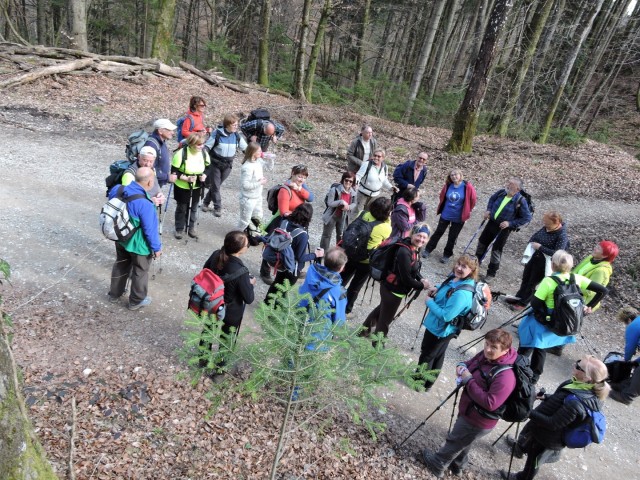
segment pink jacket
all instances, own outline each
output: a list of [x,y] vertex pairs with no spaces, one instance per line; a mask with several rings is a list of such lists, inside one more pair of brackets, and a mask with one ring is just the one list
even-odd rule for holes
[[[464,181],[465,185],[465,195],[463,207],[461,217],[462,222],[466,222],[470,217],[472,211],[475,206],[477,201],[477,197],[476,190],[470,182]],[[446,195],[449,184],[445,183],[440,193],[440,201],[437,209],[436,214],[441,214],[444,207],[444,204],[446,199]]]

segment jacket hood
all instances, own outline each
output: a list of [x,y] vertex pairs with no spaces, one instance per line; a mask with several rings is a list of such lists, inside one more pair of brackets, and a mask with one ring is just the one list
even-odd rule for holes
[[308,286],[309,292],[313,297],[325,289],[341,285],[341,278],[339,273],[328,270],[325,266],[318,264],[312,264],[309,268],[306,277],[305,282]]
[[517,358],[517,352],[514,347],[510,347],[509,351],[501,357],[494,361],[490,361],[486,360],[488,363],[498,365],[509,365],[514,364]]

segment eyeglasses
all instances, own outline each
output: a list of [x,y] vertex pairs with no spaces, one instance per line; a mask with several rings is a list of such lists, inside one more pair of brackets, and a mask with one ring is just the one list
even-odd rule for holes
[[383,158],[383,155],[379,154],[374,154],[373,157],[376,158]]
[[347,179],[343,180],[343,183],[353,183],[353,180],[351,179]]
[[575,369],[584,373],[586,373],[584,369],[580,366],[580,360],[577,360],[575,364]]

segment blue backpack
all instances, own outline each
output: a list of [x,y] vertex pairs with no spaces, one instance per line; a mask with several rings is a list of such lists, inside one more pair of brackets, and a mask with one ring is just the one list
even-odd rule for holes
[[263,259],[277,272],[283,270],[291,273],[297,275],[298,266],[292,246],[293,239],[305,231],[300,227],[295,228],[292,232],[287,231],[288,221],[284,219],[280,226],[268,235],[265,240],[265,247],[263,251]]
[[606,419],[602,412],[591,410],[577,395],[571,394],[564,399],[565,404],[572,401],[579,401],[583,406],[587,413],[587,418],[575,426],[565,428],[563,435],[563,442],[567,448],[583,448],[592,443],[602,443],[606,430]]
[[182,143],[185,138],[182,134],[182,129],[184,122],[187,118],[189,118],[193,127],[194,123],[194,120],[192,116],[188,114],[184,115],[186,116],[181,117],[176,121],[177,131],[177,139],[178,143]]

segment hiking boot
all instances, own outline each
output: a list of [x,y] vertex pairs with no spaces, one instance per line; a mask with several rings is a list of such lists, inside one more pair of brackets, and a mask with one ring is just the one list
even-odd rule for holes
[[208,212],[212,210],[212,208],[207,205],[203,204],[201,206],[201,210],[204,212]]
[[214,208],[213,215],[216,217],[221,217],[222,215],[221,210],[220,208],[216,208],[215,210]]
[[260,275],[260,279],[266,284],[269,285],[273,284],[274,279],[270,276],[266,275]]
[[122,296],[112,296],[109,292],[108,294],[108,301],[113,304],[118,303],[121,297]]
[[183,238],[183,231],[179,231],[177,229],[174,233],[174,237],[179,240]]
[[440,263],[445,264],[449,261],[451,257],[449,256],[444,256],[440,259]]
[[132,311],[135,311],[147,306],[151,304],[152,300],[151,297],[147,296],[147,297],[137,304],[133,304],[129,303],[128,309]]
[[198,239],[197,230],[196,232],[195,228],[192,228],[188,230],[188,236],[195,239]]
[[628,398],[625,394],[619,391],[613,390],[612,389],[609,393],[609,398],[610,398],[625,405],[629,405],[632,403],[632,399]]
[[436,461],[435,457],[433,453],[426,449],[422,451],[420,457],[419,455],[419,460],[426,466],[427,470],[431,473],[437,478],[444,478],[444,469],[438,467]]
[[515,437],[511,436],[512,435],[507,435],[505,438],[505,442],[509,447],[509,448],[513,449],[514,455],[515,458],[521,459],[524,457],[524,453],[519,445],[516,441]]
[[489,282],[489,281],[493,281],[495,278],[495,274],[493,273],[487,273],[484,277],[484,281]]
[[450,464],[448,468],[453,476],[458,476],[462,475],[463,471],[464,470],[460,467],[456,465],[452,464]]

